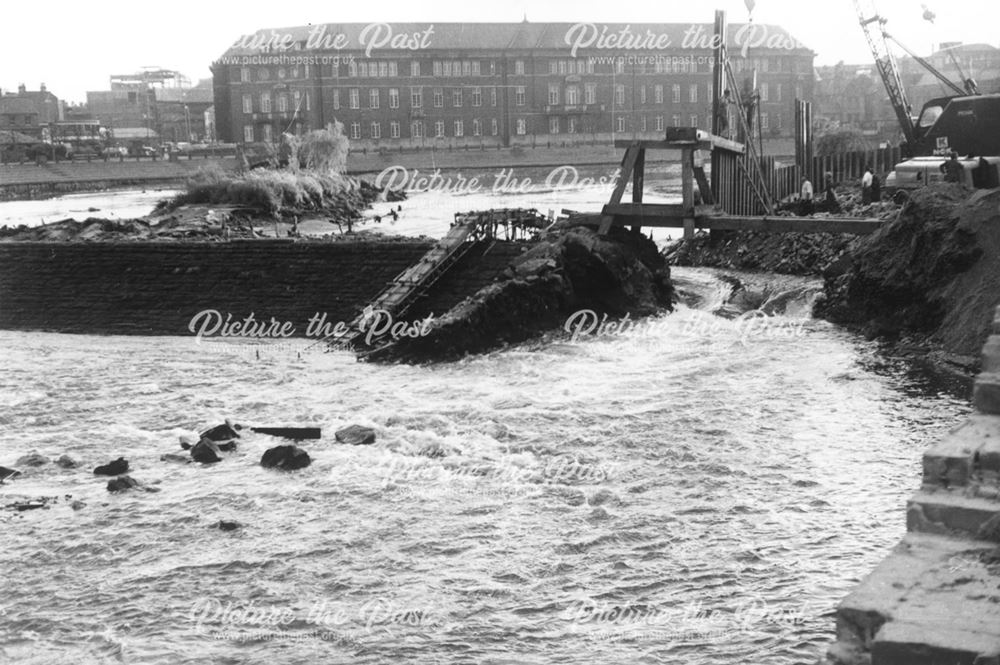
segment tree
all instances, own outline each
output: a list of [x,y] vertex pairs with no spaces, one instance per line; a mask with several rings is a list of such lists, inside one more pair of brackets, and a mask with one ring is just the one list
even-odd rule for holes
[[861,150],[868,150],[872,147],[860,131],[836,129],[821,134],[816,141],[816,155],[828,155]]

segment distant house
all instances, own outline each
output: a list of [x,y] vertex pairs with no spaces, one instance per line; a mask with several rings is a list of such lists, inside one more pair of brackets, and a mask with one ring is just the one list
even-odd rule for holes
[[43,129],[63,119],[63,106],[61,101],[42,84],[38,91],[28,91],[22,83],[16,93],[8,92],[0,96],[0,131],[14,130],[33,137],[37,140],[43,136]]
[[880,77],[873,66],[840,63],[834,66],[817,67],[816,72],[814,116],[819,123],[847,130],[857,130],[874,139],[898,141],[899,126]]

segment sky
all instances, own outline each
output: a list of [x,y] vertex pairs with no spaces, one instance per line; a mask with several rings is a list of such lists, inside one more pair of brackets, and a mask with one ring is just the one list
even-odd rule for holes
[[[193,80],[210,77],[209,65],[241,36],[259,29],[334,22],[491,22],[544,21],[607,23],[712,23],[715,9],[725,10],[731,23],[748,20],[747,0],[715,0],[708,2],[661,0],[647,4],[584,0],[505,0],[501,2],[385,0],[370,3],[327,0],[297,0],[285,4],[267,0],[214,1],[178,0],[153,5],[95,0],[84,3],[49,0],[42,6],[24,2],[6,3],[0,15],[0,89],[13,92],[21,82],[34,91],[42,82],[60,98],[72,102],[85,102],[86,91],[107,89],[110,74],[127,74],[151,65],[180,71]],[[816,54],[816,64],[868,64],[872,61],[851,0],[754,0],[753,21],[781,25]],[[925,21],[920,0],[874,0],[893,35],[918,54],[927,55],[936,45],[946,41],[983,42],[999,47],[1000,4],[997,0],[925,1],[936,17],[933,24]]]

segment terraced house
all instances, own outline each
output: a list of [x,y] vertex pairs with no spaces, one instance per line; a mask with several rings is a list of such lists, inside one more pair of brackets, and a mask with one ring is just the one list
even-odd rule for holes
[[[276,142],[282,132],[300,133],[339,120],[356,147],[565,144],[661,135],[667,125],[710,128],[712,101],[712,26],[708,24],[650,24],[524,23],[331,24],[263,30],[242,37],[213,64],[216,119],[219,139],[238,142]],[[761,104],[760,123],[765,136],[791,136],[794,98],[812,100],[814,53],[777,25],[730,24],[729,47],[738,79],[748,88],[755,73]]]

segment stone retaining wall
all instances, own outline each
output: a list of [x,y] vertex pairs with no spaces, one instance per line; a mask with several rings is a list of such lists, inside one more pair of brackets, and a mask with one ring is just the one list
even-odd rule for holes
[[257,318],[292,322],[298,335],[303,337],[309,317],[325,312],[329,322],[348,321],[387,284],[431,247],[429,242],[349,242],[327,243],[255,240],[224,242],[78,242],[0,243],[0,328],[83,333],[189,335],[188,324],[198,312],[212,308],[239,320],[252,313]]
[[976,380],[974,398],[975,413],[924,454],[922,488],[907,502],[907,534],[890,555],[837,608],[837,642],[830,650],[827,663],[848,665],[1000,665],[1000,461],[1000,307],[982,355],[982,372]]

